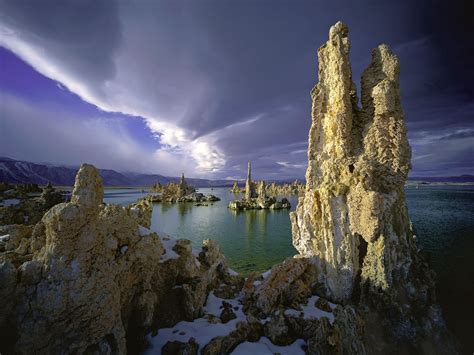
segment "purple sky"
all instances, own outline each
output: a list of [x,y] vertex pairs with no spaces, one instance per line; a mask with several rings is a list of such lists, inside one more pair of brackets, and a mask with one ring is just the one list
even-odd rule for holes
[[360,2],[278,1],[215,1],[63,1],[5,0],[0,5],[0,155],[29,161],[73,165],[87,161],[100,167],[119,170],[178,175],[183,171],[189,176],[216,178],[241,178],[245,176],[247,160],[251,160],[255,178],[303,178],[307,161],[306,150],[310,116],[309,91],[317,81],[316,49],[327,40],[328,27],[340,19],[349,25],[354,80],[358,83],[362,70],[370,63],[370,49],[382,42],[388,43],[400,58],[403,102],[413,154],[413,176],[433,176],[473,174],[474,113],[472,50],[472,3],[461,1],[447,5],[443,1],[415,2],[364,1]]

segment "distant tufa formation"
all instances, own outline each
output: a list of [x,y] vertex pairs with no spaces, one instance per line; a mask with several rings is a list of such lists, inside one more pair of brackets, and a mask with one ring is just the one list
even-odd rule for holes
[[312,90],[312,125],[309,133],[308,162],[305,194],[300,199],[296,211],[291,213],[293,244],[302,256],[314,258],[319,272],[318,281],[326,297],[335,302],[346,302],[356,299],[378,312],[371,325],[377,327],[375,319],[380,321],[380,326],[387,324],[397,339],[417,341],[425,337],[431,341],[444,331],[440,309],[435,303],[433,275],[418,253],[406,206],[403,187],[410,167],[410,152],[400,100],[399,79],[399,61],[387,45],[381,45],[372,51],[372,61],[361,77],[362,107],[359,107],[349,61],[348,27],[339,22],[330,29],[328,42],[318,50],[319,82]]
[[248,165],[248,170],[245,187],[245,194],[244,196],[245,200],[249,201],[253,198],[257,197],[257,195],[255,191],[255,187],[251,179],[251,164],[249,160]]
[[234,210],[266,209],[287,209],[291,208],[289,201],[284,197],[280,202],[274,197],[267,196],[266,189],[266,185],[264,181],[261,181],[257,184],[254,183],[251,178],[251,165],[248,161],[248,171],[246,181],[244,196],[243,200],[234,200],[229,203],[229,209]]
[[[49,183],[42,189],[36,184],[8,185],[10,184],[0,183],[0,203],[2,199],[16,201],[16,204],[4,206],[0,206],[0,225],[17,224],[25,224],[34,225],[41,219],[45,212],[55,205],[65,201],[65,196],[60,192],[55,190],[53,186]],[[40,196],[36,196],[38,192],[42,192]]]
[[159,195],[155,195],[151,194],[145,197],[144,199],[150,202],[156,203],[163,202],[168,202],[172,203],[177,202],[194,202],[198,203],[219,201],[220,199],[213,195],[205,195],[201,193],[196,192],[195,187],[188,185],[186,181],[183,173],[180,179],[179,183],[170,183],[166,185],[159,184],[159,182],[151,187],[151,192],[161,193]]

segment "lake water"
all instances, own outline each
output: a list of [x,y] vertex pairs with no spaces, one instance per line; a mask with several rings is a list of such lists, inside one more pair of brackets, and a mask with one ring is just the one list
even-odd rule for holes
[[[465,352],[474,350],[473,333],[474,326],[474,186],[423,186],[418,189],[407,187],[406,192],[409,214],[417,233],[417,243],[428,255],[430,264],[437,274],[437,294],[449,327],[463,343]],[[168,203],[155,204],[153,212],[152,230],[179,238],[190,239],[194,246],[199,247],[203,239],[215,239],[223,250],[229,265],[237,271],[245,273],[256,270],[262,271],[296,253],[291,242],[291,228],[288,211],[255,210],[238,212],[227,209],[229,201],[236,198],[225,188],[202,188],[198,191],[207,194],[212,193],[222,199],[209,206],[195,206],[191,203],[168,204]],[[145,195],[140,190],[126,189],[106,189],[104,201],[108,203],[128,204]],[[291,196],[292,211],[296,208],[297,198]]]

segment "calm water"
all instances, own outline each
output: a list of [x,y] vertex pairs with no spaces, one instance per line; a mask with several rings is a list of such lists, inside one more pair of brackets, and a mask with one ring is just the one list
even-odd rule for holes
[[[472,335],[474,327],[474,186],[423,186],[418,189],[412,188],[405,189],[410,217],[415,227],[419,246],[428,253],[430,263],[437,274],[437,294],[450,328],[463,343],[464,351],[468,353],[474,351],[474,344]],[[230,266],[237,271],[246,273],[255,270],[262,271],[296,253],[291,243],[291,228],[288,211],[265,211],[261,210],[237,212],[227,209],[228,202],[236,197],[225,188],[203,188],[198,190],[204,194],[211,193],[222,199],[207,207],[202,206],[196,207],[191,203],[169,204],[156,204],[153,211],[152,230],[181,238],[189,239],[198,247],[204,239],[215,239],[223,250]],[[111,203],[128,204],[145,195],[139,190],[106,190],[105,202]],[[293,196],[290,200],[294,211],[298,199]]]

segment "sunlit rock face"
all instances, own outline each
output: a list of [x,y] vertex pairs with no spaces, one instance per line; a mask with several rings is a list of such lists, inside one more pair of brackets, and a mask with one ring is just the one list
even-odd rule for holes
[[249,161],[248,163],[248,172],[246,180],[245,191],[244,199],[248,201],[249,201],[253,198],[256,197],[255,187],[254,184],[251,179],[251,165]]
[[387,45],[381,45],[372,51],[372,61],[361,77],[362,107],[359,108],[349,60],[350,47],[347,26],[340,22],[330,28],[329,39],[318,51],[319,69],[318,73],[319,81],[312,91],[312,124],[309,134],[307,181],[305,195],[301,197],[296,212],[291,214],[293,243],[302,256],[315,256],[321,270],[321,281],[325,284],[328,296],[335,300],[349,299],[357,287],[358,279],[363,284],[378,290],[387,290],[400,278],[406,278],[415,252],[415,246],[406,207],[403,188],[410,166],[410,152],[400,100],[398,60]]

